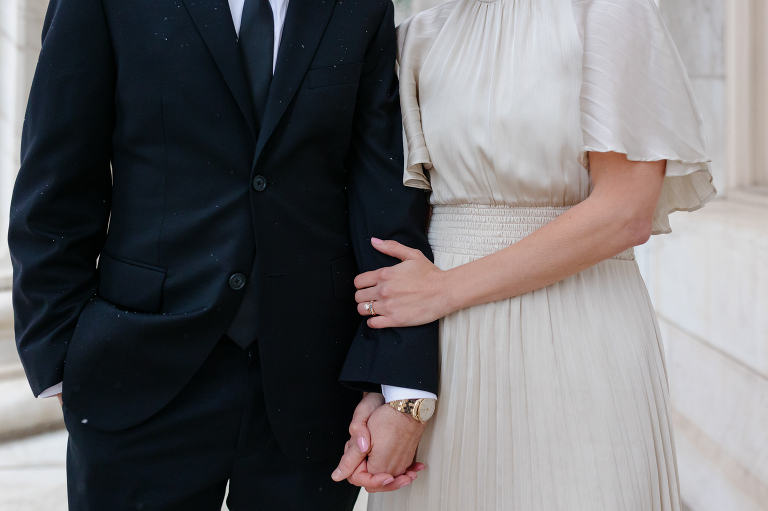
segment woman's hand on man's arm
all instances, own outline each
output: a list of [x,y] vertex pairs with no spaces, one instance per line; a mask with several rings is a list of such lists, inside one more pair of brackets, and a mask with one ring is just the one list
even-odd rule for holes
[[529,236],[498,252],[443,272],[417,251],[393,241],[371,240],[377,250],[399,258],[402,262],[394,266],[361,274],[356,279],[358,311],[366,316],[365,303],[372,300],[377,317],[367,319],[371,328],[381,328],[411,326],[428,323],[460,309],[513,297],[553,284],[647,241],[651,234],[654,213],[661,193],[665,175],[666,161],[638,162],[628,160],[625,155],[614,153],[590,153],[591,176],[594,187],[590,196]]

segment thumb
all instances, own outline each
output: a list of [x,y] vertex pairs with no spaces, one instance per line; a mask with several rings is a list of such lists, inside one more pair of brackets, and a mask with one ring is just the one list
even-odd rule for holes
[[334,481],[338,482],[348,478],[352,475],[365,460],[367,455],[367,448],[365,453],[360,450],[360,442],[353,439],[350,439],[347,444],[347,447],[337,467],[333,472],[331,476]]
[[371,436],[367,424],[368,420],[376,409],[384,404],[384,400],[382,395],[378,393],[367,393],[355,409],[349,430],[350,435],[360,453],[366,456],[371,448]]
[[371,238],[372,245],[378,251],[404,261],[415,258],[414,252],[419,252],[417,251],[405,246],[394,240],[381,240],[377,238]]
[[382,394],[378,393],[367,393],[363,398],[356,408],[353,415],[352,423],[361,423],[365,425],[370,417],[376,409],[384,404],[384,400]]
[[370,432],[367,426],[367,421],[375,409],[380,406],[383,399],[380,394],[372,393],[368,393],[361,401],[356,408],[349,430],[351,437],[338,466],[332,475],[332,479],[336,481],[340,481],[350,477],[365,459],[371,448],[371,437]]

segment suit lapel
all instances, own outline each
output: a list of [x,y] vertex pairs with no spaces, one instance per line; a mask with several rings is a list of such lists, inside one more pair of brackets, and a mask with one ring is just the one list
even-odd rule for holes
[[245,118],[255,138],[256,132],[252,108],[246,78],[241,59],[236,33],[227,0],[184,0],[187,9],[206,44]]
[[274,75],[270,88],[267,104],[258,139],[256,153],[256,159],[280,120],[296,92],[308,69],[332,14],[336,0],[290,0],[289,3]]

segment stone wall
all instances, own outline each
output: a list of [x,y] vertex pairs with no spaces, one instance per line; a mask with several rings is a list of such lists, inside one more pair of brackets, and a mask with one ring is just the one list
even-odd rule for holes
[[728,94],[736,78],[728,75],[726,22],[729,3],[745,0],[662,0],[660,7],[690,75],[706,123],[719,199],[694,214],[676,213],[672,217],[673,234],[655,237],[636,253],[659,319],[666,349],[671,398],[675,425],[682,496],[692,511],[768,511],[768,333],[768,203],[754,196],[751,200],[743,199],[750,194],[729,188],[729,174],[743,169],[728,168],[729,159],[726,128]]

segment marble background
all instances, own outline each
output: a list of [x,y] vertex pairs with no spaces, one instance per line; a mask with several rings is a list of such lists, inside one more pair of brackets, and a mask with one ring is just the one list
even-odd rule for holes
[[768,511],[768,333],[768,211],[766,207],[728,199],[727,172],[739,169],[726,169],[726,113],[727,96],[725,12],[728,0],[662,0],[661,10],[686,65],[706,123],[711,150],[715,183],[723,196],[694,215],[676,214],[672,220],[673,234],[654,238],[636,253],[658,315],[666,349],[672,406],[675,424],[682,495],[690,509],[698,511]]

